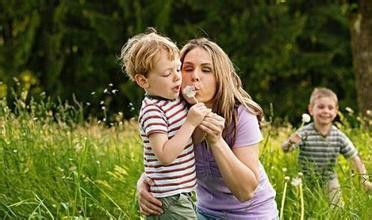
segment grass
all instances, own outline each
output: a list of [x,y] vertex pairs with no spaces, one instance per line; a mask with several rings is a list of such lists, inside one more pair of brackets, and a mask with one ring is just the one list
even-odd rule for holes
[[[30,101],[27,105],[21,100],[15,100],[15,108],[11,111],[6,100],[0,100],[0,219],[140,219],[135,194],[136,182],[143,170],[142,159],[142,146],[135,121],[117,121],[114,126],[108,128],[94,120],[87,122],[82,121],[81,108],[73,108],[66,104],[54,105],[45,98],[42,102]],[[362,190],[358,176],[353,173],[345,159],[340,158],[337,168],[345,204],[345,208],[330,209],[326,196],[320,187],[309,187],[305,184],[301,187],[291,185],[289,180],[298,176],[296,153],[286,154],[282,153],[279,146],[294,129],[289,125],[278,127],[266,126],[263,130],[265,138],[261,146],[261,160],[277,193],[277,204],[284,219],[301,219],[301,210],[304,210],[304,219],[371,219],[372,195]],[[341,127],[356,145],[370,173],[372,172],[372,141],[371,132],[361,127],[351,127],[346,121]],[[284,189],[287,190],[283,199]]]
[[[63,120],[57,116],[70,114],[71,108],[55,109],[55,113],[50,109],[41,109],[50,113],[38,118],[33,111],[17,110],[12,112],[6,107],[5,100],[2,100],[0,114],[0,219],[44,218],[49,219],[74,219],[78,218],[111,219],[136,219],[137,211],[134,186],[142,170],[142,149],[134,122],[125,122],[111,128],[107,128],[95,122],[75,124],[70,121]],[[39,104],[31,103],[29,108],[42,108]]]

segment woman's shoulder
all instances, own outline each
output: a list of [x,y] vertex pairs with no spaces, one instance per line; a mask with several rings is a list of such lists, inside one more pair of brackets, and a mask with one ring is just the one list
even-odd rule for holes
[[237,109],[238,113],[238,115],[239,119],[244,118],[242,119],[250,120],[254,120],[258,121],[257,116],[252,109],[249,108],[244,106],[245,105],[239,105]]

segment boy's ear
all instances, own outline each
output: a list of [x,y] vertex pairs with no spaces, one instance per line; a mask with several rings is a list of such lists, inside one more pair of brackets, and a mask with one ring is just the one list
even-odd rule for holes
[[312,107],[313,107],[310,103],[308,106],[308,111],[311,116],[313,115],[312,111]]
[[147,78],[142,74],[136,74],[134,77],[134,79],[139,86],[144,89],[146,89],[150,86],[149,85]]

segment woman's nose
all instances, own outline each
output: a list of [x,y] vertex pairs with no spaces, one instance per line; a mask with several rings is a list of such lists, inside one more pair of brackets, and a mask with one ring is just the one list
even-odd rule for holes
[[196,82],[200,81],[199,74],[198,75],[197,71],[194,71],[192,75],[192,79],[191,77],[192,81],[192,82]]

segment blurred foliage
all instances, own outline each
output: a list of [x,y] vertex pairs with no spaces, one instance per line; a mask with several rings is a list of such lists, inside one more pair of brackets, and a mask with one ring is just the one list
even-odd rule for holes
[[299,0],[287,1],[243,1],[233,0],[208,1],[186,0],[148,1],[110,0],[106,1],[30,0],[25,2],[0,0],[0,96],[10,95],[10,89],[16,86],[28,91],[28,96],[36,96],[44,91],[55,99],[72,100],[74,96],[85,105],[86,114],[105,119],[113,113],[123,112],[123,117],[128,118],[136,115],[142,98],[143,92],[122,73],[118,60],[121,48],[128,38],[152,26],[176,41],[180,47],[189,39],[196,37],[207,37],[217,42],[229,55],[238,69],[245,88],[264,108],[267,113],[272,103],[275,115],[292,121],[297,120],[306,109],[311,90],[316,86],[326,86],[336,91],[341,101],[341,107],[350,106],[356,108],[356,95],[351,60],[350,38],[347,16],[351,6],[343,1],[309,1]]

